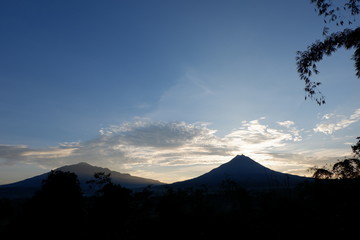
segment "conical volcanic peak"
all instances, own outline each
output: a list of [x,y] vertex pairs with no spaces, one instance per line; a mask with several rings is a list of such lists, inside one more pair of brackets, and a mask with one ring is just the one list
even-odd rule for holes
[[255,165],[259,166],[263,166],[257,162],[249,157],[244,155],[238,155],[233,158],[233,159],[228,162],[229,164],[233,164],[250,165],[255,166]]
[[232,162],[255,162],[254,160],[249,157],[242,154],[243,155],[238,155],[233,158],[233,159],[229,161],[229,163]]
[[211,171],[213,173],[223,174],[240,175],[244,176],[257,174],[266,172],[271,170],[265,167],[248,157],[244,155],[238,155],[235,157],[230,161],[216,168]]
[[237,183],[244,188],[253,189],[263,189],[284,188],[293,187],[297,184],[306,180],[308,178],[283,173],[272,170],[260,164],[248,157],[243,155],[238,155],[230,161],[221,165],[207,173],[195,178],[185,181],[172,184],[176,187],[193,187],[200,186],[221,187],[221,185],[224,181],[231,180]]
[[227,163],[223,164],[224,165],[230,165],[236,167],[252,168],[265,167],[260,164],[252,159],[244,155],[237,155],[237,156],[232,159],[232,160]]

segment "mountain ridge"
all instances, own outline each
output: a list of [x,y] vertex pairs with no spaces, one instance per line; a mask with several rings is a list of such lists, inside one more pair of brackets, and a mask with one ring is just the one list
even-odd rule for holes
[[[53,170],[56,171],[72,172],[76,174],[78,178],[80,185],[84,195],[89,195],[93,194],[95,190],[93,186],[89,185],[87,182],[94,179],[94,173],[99,172],[103,172],[106,174],[111,174],[110,177],[113,183],[120,185],[127,188],[133,189],[146,187],[150,185],[161,185],[165,184],[160,181],[131,175],[127,173],[122,173],[105,168],[91,165],[85,162],[80,162],[76,164],[66,165]],[[41,188],[42,181],[46,179],[51,172],[49,172],[42,174],[29,178],[17,182],[1,185],[0,186],[0,197],[20,198],[27,197],[31,197],[35,192]]]

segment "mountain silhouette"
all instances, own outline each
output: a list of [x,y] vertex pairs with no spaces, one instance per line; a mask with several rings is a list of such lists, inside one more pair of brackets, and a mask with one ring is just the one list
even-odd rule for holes
[[112,173],[111,174],[112,183],[120,185],[127,188],[138,188],[145,187],[149,185],[157,185],[164,184],[159,181],[135,176],[126,173],[122,173],[115,171],[109,170],[111,169],[94,166],[84,162],[83,162],[73,165],[64,166],[57,169],[66,172],[74,172],[78,177],[81,187],[89,180],[94,179],[94,172],[103,172],[106,174]]
[[248,157],[243,155],[238,155],[230,161],[198,177],[180,182],[173,183],[172,186],[181,188],[206,186],[212,188],[218,188],[226,181],[232,181],[244,188],[252,190],[278,189],[285,188],[291,188],[304,181],[312,179],[305,177],[278,172],[265,167]]
[[[132,189],[141,188],[151,185],[159,185],[164,184],[159,181],[151,179],[143,178],[124,173],[113,171],[107,168],[97,167],[84,162],[72,165],[68,165],[55,169],[55,171],[58,170],[66,172],[72,172],[76,174],[80,183],[81,188],[85,196],[93,194],[96,190],[96,186],[87,183],[87,182],[94,179],[94,173],[99,172],[103,172],[107,174],[111,173],[110,178],[111,176],[112,183],[120,185],[124,187]],[[42,185],[42,181],[48,178],[49,172],[43,174],[10,184],[0,185],[0,197],[17,198],[22,198],[31,197],[36,191],[40,189]]]
[[[78,177],[84,195],[91,195],[97,190],[96,186],[92,186],[86,182],[94,179],[94,172],[102,172],[106,174],[111,173],[111,178],[113,183],[130,189],[143,188],[150,185],[157,186],[167,186],[177,188],[201,188],[205,186],[213,189],[220,188],[225,181],[231,181],[246,189],[253,190],[280,189],[295,187],[298,184],[305,181],[312,181],[312,178],[303,177],[279,172],[270,169],[260,164],[248,157],[243,155],[238,155],[230,161],[198,177],[191,179],[166,185],[160,181],[133,176],[129,174],[112,171],[107,168],[93,166],[87,163],[83,162],[77,164],[64,166],[55,170],[75,173]],[[40,175],[14,183],[0,186],[0,197],[19,198],[28,197],[32,196],[35,192],[41,188],[42,182],[50,173],[45,173]]]

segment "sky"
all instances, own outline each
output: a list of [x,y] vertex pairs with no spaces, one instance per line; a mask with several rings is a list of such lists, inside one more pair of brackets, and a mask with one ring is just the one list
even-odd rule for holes
[[309,175],[309,167],[330,164],[352,155],[351,148],[360,132],[360,97],[358,93],[359,80],[355,75],[354,63],[351,59],[352,51],[340,50],[318,64],[319,74],[313,79],[323,83],[320,89],[326,97],[327,104],[318,107],[315,101],[305,100],[304,84],[299,78],[295,63],[296,52],[304,50],[317,39],[322,39],[323,19],[317,16],[309,0],[275,0],[271,1],[235,0],[123,0],[119,1],[65,0],[44,1],[5,0],[0,3],[0,184],[18,181],[66,165],[84,162],[137,176],[155,179],[169,183],[196,177],[230,160],[237,154],[243,154],[274,170],[301,175]]

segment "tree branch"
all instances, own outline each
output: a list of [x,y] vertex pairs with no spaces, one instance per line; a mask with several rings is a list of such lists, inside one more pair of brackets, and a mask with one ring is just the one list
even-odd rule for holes
[[354,54],[352,58],[355,62],[356,76],[360,79],[360,28],[353,29],[355,30],[347,29],[340,32],[333,33],[326,37],[324,41],[317,41],[309,46],[307,50],[302,52],[298,50],[296,59],[297,69],[301,80],[305,81],[305,90],[306,94],[305,99],[309,98],[315,100],[320,105],[325,104],[325,98],[323,94],[317,88],[322,82],[314,82],[309,78],[314,74],[319,74],[316,63],[322,60],[324,55],[329,56],[333,53],[338,49],[342,47],[347,48],[345,49],[355,48]]

